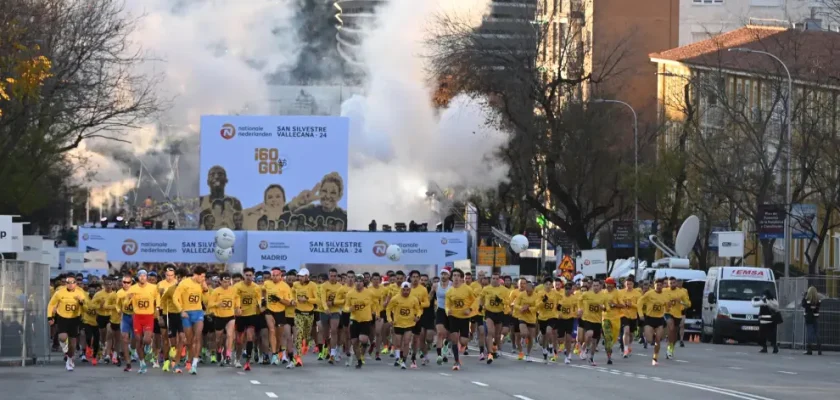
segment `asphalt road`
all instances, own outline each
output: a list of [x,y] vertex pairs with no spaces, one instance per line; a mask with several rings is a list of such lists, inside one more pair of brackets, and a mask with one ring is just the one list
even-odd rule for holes
[[94,367],[79,362],[75,371],[66,373],[62,363],[47,366],[0,368],[0,397],[9,399],[114,400],[143,399],[165,400],[252,399],[288,398],[292,396],[309,400],[330,399],[377,398],[381,396],[390,400],[479,398],[485,400],[548,400],[561,396],[565,399],[591,399],[652,400],[660,394],[679,400],[731,399],[754,400],[810,399],[823,400],[836,397],[840,390],[837,371],[840,367],[840,353],[826,353],[822,356],[805,356],[793,350],[782,350],[780,354],[758,354],[758,347],[686,343],[686,348],[677,348],[677,360],[662,360],[657,368],[650,365],[651,351],[637,346],[631,359],[619,359],[611,366],[606,365],[603,351],[596,355],[597,367],[590,367],[575,357],[571,366],[543,362],[537,351],[533,362],[519,361],[507,354],[490,366],[479,362],[474,352],[464,358],[462,371],[450,371],[451,364],[443,366],[432,365],[404,371],[392,366],[393,359],[369,360],[362,370],[318,362],[311,355],[306,357],[304,367],[292,370],[276,367],[255,366],[251,372],[202,364],[197,376],[166,374],[154,369],[144,376],[122,372],[121,368],[105,365]]

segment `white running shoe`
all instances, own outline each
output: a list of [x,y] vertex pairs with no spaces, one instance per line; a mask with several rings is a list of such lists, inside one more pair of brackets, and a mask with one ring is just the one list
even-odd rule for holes
[[234,367],[237,368],[242,368],[242,365],[239,359],[236,359],[234,362]]
[[73,365],[70,358],[69,357],[65,363],[65,366],[67,371],[73,371],[74,369]]
[[564,365],[565,364],[569,365],[571,363],[570,358],[569,356],[566,356],[564,361]]
[[159,362],[156,360],[154,360],[152,365],[153,369],[157,369],[160,368]]

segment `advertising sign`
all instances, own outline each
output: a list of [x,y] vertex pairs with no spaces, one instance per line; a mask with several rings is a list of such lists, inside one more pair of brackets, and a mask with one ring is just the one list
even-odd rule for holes
[[[217,263],[214,253],[215,243],[215,232],[209,231],[121,229],[79,228],[79,251],[90,252],[102,251],[108,254],[108,261],[143,262],[176,262],[199,263]],[[246,248],[247,235],[243,232],[237,232],[233,255],[229,262],[245,262]]]
[[343,117],[311,116],[202,116],[201,121],[200,170],[200,229],[213,230],[226,227],[237,230],[282,231],[345,231],[347,227],[348,141],[349,120]]
[[612,221],[612,248],[634,248],[634,242],[633,221]]
[[[248,231],[248,265],[254,267],[271,266],[286,267],[291,266],[296,267],[302,263],[309,264],[325,264],[428,265],[444,264],[449,261],[461,260],[467,253],[467,241],[466,232],[441,233],[355,232],[268,232]],[[399,261],[391,261],[386,256],[386,248],[392,244],[398,244],[402,250],[402,255]]]
[[506,265],[508,264],[507,253],[507,248],[498,246],[479,246],[477,256],[477,264],[482,265],[497,266]]
[[736,231],[732,232],[717,232],[718,246],[718,255],[721,257],[732,257],[743,258],[744,252],[744,232],[740,231]]
[[[419,233],[377,232],[271,232],[249,231],[237,232],[233,255],[229,262],[245,262],[250,266],[257,268],[279,266],[296,268],[304,264],[441,265],[449,261],[462,260],[467,253],[467,232],[439,233],[435,232]],[[101,251],[107,253],[108,261],[213,263],[217,262],[213,253],[215,245],[215,231],[163,230],[138,230],[81,228],[79,238],[79,252],[94,252]],[[403,251],[399,261],[393,262],[386,257],[386,249],[391,244],[398,244]]]
[[818,227],[817,220],[817,206],[814,204],[794,204],[791,211],[791,234],[793,239],[811,239],[815,238]]
[[761,205],[758,210],[759,230],[759,235],[760,239],[780,239],[784,238],[784,222],[786,213],[784,205]]

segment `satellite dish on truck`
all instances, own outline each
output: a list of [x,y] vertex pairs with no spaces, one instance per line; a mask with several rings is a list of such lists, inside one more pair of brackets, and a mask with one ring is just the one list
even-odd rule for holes
[[699,218],[693,215],[687,218],[683,223],[677,234],[675,242],[675,250],[670,248],[666,245],[658,240],[657,235],[650,235],[649,240],[668,257],[677,258],[687,258],[695,243],[699,233]]

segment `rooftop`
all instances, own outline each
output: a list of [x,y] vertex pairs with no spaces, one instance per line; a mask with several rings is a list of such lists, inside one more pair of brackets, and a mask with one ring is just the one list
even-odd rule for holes
[[766,26],[749,25],[727,32],[709,39],[657,53],[649,54],[653,61],[662,60],[673,61],[691,65],[751,72],[759,71],[774,72],[780,75],[785,75],[780,65],[770,57],[762,54],[727,51],[732,48],[743,48],[767,52],[779,57],[788,67],[794,78],[807,81],[821,81],[827,84],[840,84],[840,33],[820,30],[804,30]]

